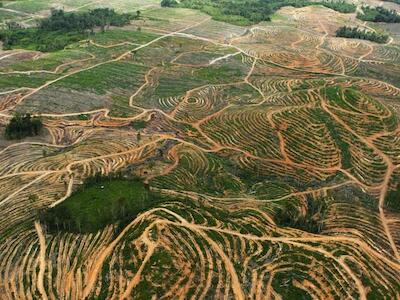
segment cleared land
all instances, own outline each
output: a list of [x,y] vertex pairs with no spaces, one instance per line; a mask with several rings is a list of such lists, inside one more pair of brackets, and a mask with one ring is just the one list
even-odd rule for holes
[[[385,299],[400,299],[400,124],[400,43],[398,26],[386,29],[391,37],[385,45],[364,40],[337,38],[334,33],[341,25],[380,30],[388,25],[360,22],[354,14],[342,14],[322,6],[284,7],[273,16],[272,21],[244,27],[216,21],[198,11],[179,8],[160,8],[158,1],[91,1],[63,0],[59,1],[6,1],[3,9],[13,10],[12,19],[29,24],[32,19],[48,15],[50,7],[64,6],[69,10],[85,10],[99,6],[107,6],[123,12],[141,10],[141,18],[128,26],[96,34],[61,51],[46,53],[18,49],[0,52],[0,121],[3,129],[16,111],[41,116],[44,126],[42,135],[18,141],[0,140],[0,293],[2,299]],[[104,176],[92,185],[81,185],[86,179]]]

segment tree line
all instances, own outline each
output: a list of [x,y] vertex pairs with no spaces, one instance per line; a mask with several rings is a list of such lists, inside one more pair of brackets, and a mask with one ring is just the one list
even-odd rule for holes
[[383,0],[383,1],[397,3],[395,4],[400,4],[400,0]]
[[130,20],[140,17],[140,10],[135,14],[126,13],[120,14],[109,8],[98,8],[88,12],[78,13],[67,13],[62,10],[52,10],[50,17],[44,19],[39,21],[38,29],[46,31],[62,31],[69,32],[74,31],[83,32],[87,30],[93,31],[96,27],[102,28],[100,29],[105,32],[105,28],[111,26],[118,26],[120,27],[129,24]]
[[93,34],[95,29],[98,28],[103,32],[111,26],[123,26],[129,23],[132,19],[136,19],[140,17],[140,10],[133,14],[126,13],[120,14],[109,8],[98,8],[88,12],[70,13],[62,11],[64,10],[53,9],[49,17],[39,20],[37,26],[33,28],[26,28],[15,22],[10,22],[6,24],[6,29],[0,32],[0,39],[3,43],[3,49],[8,50],[16,47],[45,52],[60,50],[71,44],[83,39],[87,38],[88,34]]
[[389,10],[385,8],[381,7],[376,7],[364,6],[363,5],[362,10],[363,13],[358,13],[356,17],[364,21],[376,22],[395,23],[400,23],[400,15],[394,10]]
[[378,43],[386,43],[388,40],[389,36],[385,34],[374,32],[369,30],[361,29],[357,27],[350,27],[344,26],[339,28],[336,32],[336,37],[353,38],[367,40],[372,41]]
[[161,0],[161,6],[166,7],[182,7],[196,9],[200,10],[210,15],[217,20],[224,21],[240,25],[247,25],[271,20],[271,15],[279,9],[285,6],[302,7],[310,5],[321,5],[345,13],[350,13],[355,12],[356,6],[341,0],[342,1],[317,1],[317,2],[306,0],[228,0],[224,1],[204,0],[181,0],[180,2],[176,0]]
[[346,1],[324,1],[326,2],[321,2],[320,4],[326,7],[342,13],[353,13],[356,11],[356,7],[354,4],[345,2]]
[[20,139],[31,136],[35,136],[39,134],[43,126],[43,125],[40,119],[36,117],[33,117],[29,114],[16,114],[10,121],[6,126],[5,131],[5,135],[6,139]]
[[[161,6],[166,7],[182,7],[200,10],[212,16],[216,20],[223,21],[239,25],[248,25],[258,23],[264,21],[270,21],[273,13],[285,6],[301,7],[313,5],[321,5],[342,13],[356,13],[356,5],[343,1],[345,0],[336,1],[330,0],[322,1],[300,0],[226,0],[222,1],[206,0],[161,0]],[[400,23],[400,16],[395,10],[391,10],[378,6],[379,7],[362,6],[362,12],[357,13],[357,18],[366,21],[392,23]],[[400,0],[385,0],[399,3]]]

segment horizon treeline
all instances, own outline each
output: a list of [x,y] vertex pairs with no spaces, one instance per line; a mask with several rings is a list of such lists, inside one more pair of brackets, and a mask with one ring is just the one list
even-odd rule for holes
[[226,1],[200,0],[183,0],[179,2],[175,0],[161,0],[161,6],[166,7],[181,7],[201,10],[202,11],[210,15],[216,20],[223,21],[239,25],[248,25],[271,20],[271,16],[279,9],[285,6],[302,7],[312,5],[321,5],[343,13],[354,13],[356,10],[356,5],[342,1],[319,1],[315,2],[306,0],[244,0],[234,1],[230,0]]

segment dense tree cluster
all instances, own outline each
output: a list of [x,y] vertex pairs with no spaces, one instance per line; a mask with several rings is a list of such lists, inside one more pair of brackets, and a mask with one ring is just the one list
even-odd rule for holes
[[379,43],[386,43],[388,40],[388,35],[375,32],[362,29],[361,29],[357,27],[350,27],[344,26],[339,28],[336,32],[336,36],[338,37],[351,38],[362,39],[371,41]]
[[39,51],[45,52],[49,52],[63,49],[70,44],[76,42],[85,38],[87,36],[85,34],[74,32],[65,32],[61,33],[56,31],[52,32],[46,32],[38,30],[34,28],[30,28],[26,29],[21,29],[17,30],[7,31],[0,32],[0,39],[3,43],[3,49],[8,50],[14,48],[20,48]]
[[120,14],[116,13],[113,9],[105,8],[99,8],[83,13],[67,13],[62,10],[52,10],[51,16],[40,21],[38,28],[41,30],[50,31],[65,31],[69,32],[73,31],[82,32],[89,30],[93,31],[95,27],[100,27],[104,31],[107,26],[123,26],[129,23],[131,19],[135,18],[137,16],[128,13]]
[[400,4],[400,0],[384,0],[382,1],[392,2],[398,4]]
[[240,2],[233,1],[229,1],[220,8],[220,13],[223,15],[234,15],[239,16],[256,23],[263,21],[268,20],[270,15],[272,12],[272,8],[261,1],[257,1],[245,0]]
[[345,2],[346,1],[328,1],[324,2],[321,2],[321,5],[326,6],[324,7],[330,8],[336,11],[343,13],[353,13],[356,11],[356,7],[354,4]]
[[400,23],[400,15],[394,10],[389,10],[382,7],[377,7],[363,6],[362,9],[363,13],[358,13],[356,17],[364,21],[378,22],[393,23]]
[[269,21],[272,14],[283,6],[301,7],[311,5],[322,5],[344,13],[355,12],[357,6],[341,1],[323,1],[293,0],[221,0],[217,1],[211,0],[182,0],[179,2],[175,0],[161,0],[161,6],[166,7],[182,7],[196,9],[200,10],[212,16],[214,19],[234,23],[240,25],[247,25],[257,23],[263,21]]
[[29,114],[22,115],[17,113],[10,121],[7,125],[5,131],[5,137],[8,139],[20,139],[31,136],[35,136],[39,134],[43,126],[41,121],[38,117],[33,117]]
[[7,23],[6,29],[0,32],[0,39],[3,43],[3,49],[9,49],[16,47],[47,52],[63,49],[70,44],[86,38],[89,32],[93,33],[95,28],[100,28],[103,32],[110,26],[123,26],[129,23],[130,20],[138,18],[140,14],[139,10],[136,14],[117,14],[114,10],[107,8],[98,8],[88,12],[78,13],[67,13],[62,10],[52,10],[50,16],[39,21],[37,28],[24,28],[17,23],[13,22]]
[[175,0],[162,0],[161,2],[161,6],[164,7],[171,7],[176,5],[179,3]]

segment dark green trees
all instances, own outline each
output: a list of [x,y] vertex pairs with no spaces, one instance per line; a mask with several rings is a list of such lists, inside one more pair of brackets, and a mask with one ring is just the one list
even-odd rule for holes
[[177,4],[178,3],[174,0],[162,0],[160,4],[161,4],[162,7],[171,7]]
[[38,28],[45,31],[63,31],[70,32],[72,31],[83,32],[87,30],[92,30],[96,27],[100,27],[104,31],[106,26],[123,26],[129,23],[129,21],[138,17],[138,15],[126,14],[118,14],[113,9],[105,8],[97,8],[86,13],[67,13],[62,10],[52,10],[51,16],[40,21]]
[[362,9],[363,13],[358,13],[356,17],[364,21],[378,22],[395,23],[400,23],[400,15],[394,10],[389,10],[382,7],[375,7],[363,6]]
[[36,117],[33,117],[29,114],[22,115],[17,113],[10,121],[7,125],[5,131],[5,137],[8,139],[21,139],[30,136],[35,136],[39,134],[43,126],[43,125],[40,119]]
[[336,37],[352,38],[368,40],[379,43],[386,43],[388,39],[388,35],[384,34],[377,33],[372,31],[369,31],[355,27],[351,27],[343,26],[338,29],[336,33]]
[[382,0],[384,1],[391,2],[395,3],[400,4],[400,0]]
[[83,13],[68,13],[61,10],[52,10],[50,16],[39,21],[37,28],[30,28],[26,29],[15,23],[8,23],[6,29],[0,32],[0,39],[3,43],[3,49],[9,49],[16,47],[47,52],[61,50],[70,44],[86,38],[89,32],[94,33],[94,28],[100,28],[103,33],[109,26],[123,26],[129,23],[133,19],[139,18],[141,14],[122,14],[116,13],[113,9],[105,8],[99,8]]
[[239,25],[248,25],[257,23],[263,21],[269,21],[272,14],[283,6],[288,6],[301,7],[309,5],[322,5],[343,13],[351,13],[355,12],[356,6],[341,0],[342,1],[324,0],[319,1],[301,0],[226,0],[222,1],[206,0],[181,0],[178,2],[175,0],[161,0],[161,6],[166,7],[182,7],[196,9],[200,10],[210,15],[216,20],[223,21]]
[[356,7],[354,4],[345,2],[346,1],[324,1],[326,2],[322,2],[321,4],[326,7],[342,13],[353,13],[356,11]]

